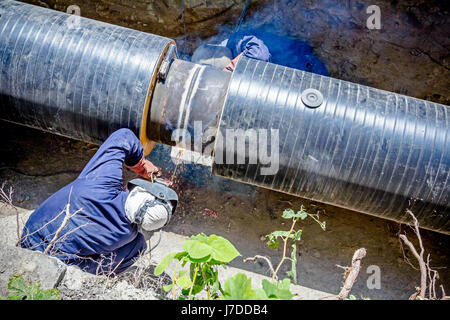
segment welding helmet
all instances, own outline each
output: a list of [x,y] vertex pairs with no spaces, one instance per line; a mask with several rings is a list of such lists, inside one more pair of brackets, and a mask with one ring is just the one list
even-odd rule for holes
[[178,197],[175,191],[162,179],[156,179],[152,182],[142,179],[133,179],[128,184],[128,188],[130,192],[126,200],[125,207],[125,212],[127,217],[131,222],[136,224],[146,231],[151,231],[156,230],[165,226],[169,223],[177,205]]

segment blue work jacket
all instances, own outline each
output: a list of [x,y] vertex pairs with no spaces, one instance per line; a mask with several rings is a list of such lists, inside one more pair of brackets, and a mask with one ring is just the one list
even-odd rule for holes
[[80,174],[75,180],[52,195],[33,212],[24,227],[21,244],[22,247],[43,252],[51,242],[61,225],[68,209],[70,214],[78,213],[71,218],[63,229],[50,249],[48,253],[70,265],[77,265],[82,269],[93,274],[120,273],[132,265],[141,252],[146,250],[145,241],[136,224],[130,222],[125,213],[125,204],[129,191],[123,189],[122,172],[124,163],[130,166],[136,165],[143,155],[143,149],[140,142],[132,131],[128,129],[119,129],[112,134],[102,145]]

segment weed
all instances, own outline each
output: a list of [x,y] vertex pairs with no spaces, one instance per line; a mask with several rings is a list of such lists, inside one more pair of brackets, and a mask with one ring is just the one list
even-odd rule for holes
[[8,285],[9,295],[5,298],[0,297],[0,300],[61,300],[60,295],[58,289],[44,289],[46,290],[40,288],[40,281],[32,284],[24,280],[22,276],[15,274],[11,279]]
[[[312,217],[325,230],[325,222],[321,222],[318,215],[305,212],[302,207],[297,213],[290,209],[284,211],[282,217],[293,221],[289,231],[275,231],[266,236],[268,240],[267,245],[274,249],[278,248],[280,238],[283,243],[283,256],[275,270],[267,257],[257,255],[252,258],[246,258],[244,262],[252,260],[264,259],[270,266],[272,273],[272,280],[263,279],[261,284],[263,288],[253,289],[251,279],[241,272],[225,280],[223,287],[218,278],[218,271],[220,266],[224,267],[240,254],[236,249],[227,239],[213,234],[209,236],[201,233],[190,238],[183,243],[183,251],[166,255],[154,270],[154,275],[159,275],[164,272],[173,260],[177,260],[178,264],[173,272],[172,283],[163,287],[166,292],[172,290],[172,298],[176,299],[175,287],[181,288],[181,294],[177,299],[186,300],[195,299],[197,294],[205,290],[208,299],[240,300],[291,299],[295,296],[290,290],[291,281],[288,277],[279,281],[276,275],[285,260],[291,260],[291,271],[287,273],[297,284],[296,271],[296,243],[292,244],[292,249],[290,257],[287,256],[287,246],[289,241],[300,241],[303,230],[294,230],[297,221]],[[179,266],[183,267],[189,262],[189,273],[185,270],[178,271]]]

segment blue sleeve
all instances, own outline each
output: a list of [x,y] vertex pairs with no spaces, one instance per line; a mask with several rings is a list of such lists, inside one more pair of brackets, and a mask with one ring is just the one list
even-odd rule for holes
[[135,166],[143,156],[143,148],[140,142],[134,133],[128,129],[119,129],[110,135],[106,141],[101,145],[99,149],[83,170],[78,178],[79,179],[106,181],[110,183],[118,183],[122,186],[122,177],[123,163],[129,166]]
[[271,56],[270,52],[268,48],[262,40],[252,35],[246,35],[240,38],[232,37],[226,45],[232,50],[234,57],[238,56],[241,52],[245,56],[251,58],[263,61],[270,62],[271,60]]

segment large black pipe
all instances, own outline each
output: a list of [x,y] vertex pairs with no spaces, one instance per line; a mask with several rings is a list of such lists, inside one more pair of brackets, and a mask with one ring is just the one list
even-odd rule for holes
[[[412,208],[423,227],[449,234],[450,181],[449,110],[446,106],[255,60],[241,58],[231,78],[229,73],[175,59],[170,39],[160,37],[83,18],[77,19],[65,14],[9,0],[3,0],[0,5],[0,119],[100,144],[114,130],[121,127],[131,128],[146,146],[151,147],[151,140],[174,145],[173,132],[182,128],[194,138],[201,138],[200,150],[192,142],[184,147],[214,156],[213,173],[236,180],[398,221],[404,221],[406,208]],[[259,140],[264,132],[268,137],[268,150],[260,150]],[[268,164],[262,151],[279,155]],[[261,169],[274,165],[277,171],[263,173]],[[234,145],[235,138],[242,139],[245,149]],[[201,131],[195,131],[196,121],[201,124]]]
[[[417,217],[422,227],[446,233],[450,232],[449,214],[450,208],[450,154],[449,119],[450,111],[447,106],[310,73],[250,59],[244,57],[239,62],[232,76],[219,128],[222,139],[216,143],[213,173],[222,176],[243,182],[402,222],[407,218],[406,209],[411,209]],[[227,135],[241,129],[241,140],[248,130],[273,130],[278,136],[278,142],[270,140],[271,132],[267,132],[270,152],[279,152],[277,171],[273,174],[264,175],[261,170],[272,164],[262,158],[264,150],[257,150],[257,161],[251,161],[256,152],[246,154],[242,165],[237,160],[242,154]],[[312,93],[316,100],[308,100],[308,92]],[[231,153],[232,162],[224,158]]]
[[146,135],[146,123],[150,98],[157,76],[159,66],[173,41],[166,38],[55,11],[15,1],[4,0],[0,2],[0,117],[5,120],[74,138],[101,144],[114,130],[123,127],[129,128],[139,137],[146,148],[146,154],[150,151],[150,141]]

